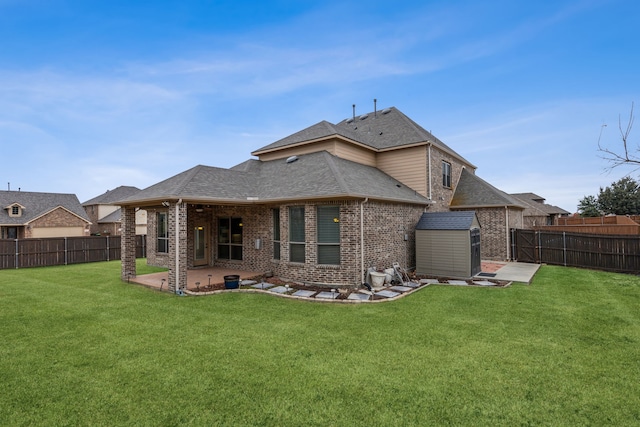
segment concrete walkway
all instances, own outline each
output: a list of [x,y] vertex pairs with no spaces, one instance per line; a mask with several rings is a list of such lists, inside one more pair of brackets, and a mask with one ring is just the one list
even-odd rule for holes
[[495,276],[491,277],[484,275],[475,277],[482,277],[488,279],[492,279],[504,281],[509,281],[530,284],[534,276],[540,267],[540,264],[525,263],[517,262],[509,262],[501,264],[505,264],[494,272]]

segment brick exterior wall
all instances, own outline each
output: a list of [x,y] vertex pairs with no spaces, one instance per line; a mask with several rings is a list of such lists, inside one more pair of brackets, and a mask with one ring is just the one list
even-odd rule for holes
[[[186,226],[181,231],[181,249],[185,267],[192,268],[194,257],[194,228],[201,223],[208,227],[209,265],[264,273],[269,271],[276,275],[297,281],[332,286],[353,286],[362,283],[361,260],[360,218],[361,202],[352,200],[337,202],[305,202],[293,204],[265,206],[224,206],[204,207],[202,212],[197,212],[195,205],[190,205],[179,212]],[[422,206],[374,202],[362,203],[364,230],[364,270],[371,266],[389,268],[395,261],[405,268],[415,266],[415,226],[424,210]],[[322,265],[317,263],[316,206],[332,205],[340,206],[340,265]],[[243,230],[243,260],[224,260],[218,258],[218,219],[242,218]],[[289,262],[289,206],[305,206],[305,263]],[[149,209],[148,224],[149,235],[147,262],[152,265],[168,267],[170,271],[169,284],[175,283],[171,275],[175,261],[172,255],[166,256],[157,253],[156,211]],[[273,208],[280,208],[281,259],[275,261],[273,246]],[[169,207],[169,253],[173,254],[175,220],[174,205]],[[180,273],[186,275],[186,268],[180,266]],[[257,247],[257,238],[261,244]]]
[[65,209],[59,207],[46,214],[30,223],[24,231],[24,238],[33,238],[33,229],[39,228],[58,227],[84,227],[88,225],[86,221],[71,213]]
[[169,270],[168,277],[168,287],[170,291],[176,291],[178,287],[186,287],[187,279],[187,257],[188,253],[187,230],[187,203],[175,203],[171,202],[168,208],[168,224],[169,246],[168,266]]
[[127,280],[136,276],[136,249],[135,226],[135,208],[123,208],[121,217],[122,223],[121,252],[121,280]]
[[520,209],[500,207],[494,208],[483,208],[475,209],[481,228],[481,258],[484,260],[493,260],[502,261],[509,260],[511,256],[510,241],[510,228],[523,228],[523,211]]
[[[459,161],[453,157],[433,147],[431,149],[431,168],[427,168],[427,172],[431,174],[432,201],[435,202],[429,207],[429,211],[434,212],[441,212],[449,210],[449,206],[462,171],[464,165]],[[451,164],[451,187],[444,187],[442,173],[442,162],[445,161]],[[469,169],[473,174],[473,169]]]

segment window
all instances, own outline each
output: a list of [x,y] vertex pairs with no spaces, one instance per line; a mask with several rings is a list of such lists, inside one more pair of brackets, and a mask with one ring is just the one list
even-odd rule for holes
[[20,210],[19,206],[15,205],[13,206],[12,207],[12,216],[19,216],[20,214]]
[[280,209],[276,208],[277,209],[273,209],[273,259],[280,260]]
[[168,214],[165,212],[157,212],[157,253],[168,253],[169,251],[168,221]]
[[325,264],[340,265],[340,229],[339,206],[317,206],[317,238],[318,242],[317,255],[319,264]]
[[289,233],[290,253],[289,260],[292,262],[296,262],[305,263],[305,207],[289,207]]
[[243,240],[243,224],[241,218],[219,218],[218,235],[218,259],[241,260],[243,259],[243,248],[242,244]]
[[447,162],[443,161],[442,166],[443,186],[447,188],[451,188],[451,164]]

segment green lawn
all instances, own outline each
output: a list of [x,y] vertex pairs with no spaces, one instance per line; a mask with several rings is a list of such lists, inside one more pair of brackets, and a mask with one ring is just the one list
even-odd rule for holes
[[[640,425],[640,277],[543,265],[531,286],[517,284],[505,289],[478,287],[431,286],[398,301],[379,304],[341,305],[296,301],[259,294],[232,293],[205,297],[178,297],[119,281],[120,262],[0,271],[0,425],[319,425],[323,426],[436,425]],[[139,274],[153,270],[139,263]]]

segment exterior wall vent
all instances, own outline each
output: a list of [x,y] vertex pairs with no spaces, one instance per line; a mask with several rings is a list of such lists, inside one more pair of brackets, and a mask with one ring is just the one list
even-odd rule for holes
[[291,156],[286,159],[286,163],[289,164],[294,162],[298,160],[298,156],[294,156],[296,155],[292,156]]

